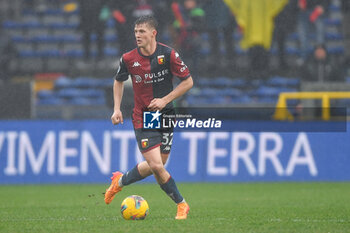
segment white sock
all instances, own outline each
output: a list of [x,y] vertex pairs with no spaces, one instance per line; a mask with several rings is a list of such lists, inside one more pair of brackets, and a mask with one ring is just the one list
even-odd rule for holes
[[118,181],[118,185],[119,187],[123,187],[124,185],[122,183],[122,178],[124,176],[121,176],[121,177]]

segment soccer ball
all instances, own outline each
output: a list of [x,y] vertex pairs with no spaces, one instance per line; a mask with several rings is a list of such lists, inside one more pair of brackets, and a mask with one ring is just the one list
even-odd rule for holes
[[146,200],[140,196],[136,195],[126,197],[121,204],[121,213],[124,219],[127,220],[144,220],[147,215],[149,211],[149,208],[148,204]]

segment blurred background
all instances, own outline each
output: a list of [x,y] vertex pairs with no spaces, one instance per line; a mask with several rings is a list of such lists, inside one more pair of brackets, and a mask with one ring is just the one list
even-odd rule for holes
[[[223,132],[211,133],[193,133],[183,132],[174,137],[180,147],[174,146],[174,154],[188,162],[184,167],[179,160],[170,160],[169,170],[174,169],[179,181],[324,180],[350,180],[348,169],[350,145],[345,143],[349,138],[347,121],[337,129],[335,124],[322,128],[318,121],[336,120],[333,116],[339,114],[336,108],[343,108],[342,116],[349,115],[350,99],[350,5],[348,0],[166,0],[159,1],[143,0],[0,0],[0,162],[0,183],[42,182],[104,182],[108,174],[116,169],[125,171],[143,158],[136,147],[130,119],[133,102],[133,93],[130,80],[126,81],[122,109],[126,121],[123,126],[113,127],[109,120],[113,110],[112,87],[120,56],[135,47],[133,28],[134,20],[142,15],[153,14],[159,20],[158,40],[175,48],[190,69],[195,85],[186,95],[176,101],[176,106],[190,109],[203,108],[212,113],[218,108],[225,111],[231,109],[237,115],[244,113],[240,120],[249,118],[243,109],[249,109],[248,113],[255,121],[243,124],[238,121],[237,126],[247,125],[258,133]],[[281,133],[283,128],[295,119],[308,120],[304,125],[310,126],[306,134],[292,125],[292,133]],[[259,130],[259,123],[255,120],[267,120],[271,130]],[[278,125],[275,129],[274,120],[289,120]],[[238,171],[238,165],[244,169]]]
[[[0,119],[63,119],[108,118],[112,109],[112,91],[113,77],[117,69],[120,56],[135,47],[133,32],[133,24],[136,18],[142,15],[152,14],[160,21],[158,40],[171,46],[178,50],[189,67],[195,82],[194,89],[178,102],[178,106],[227,106],[238,107],[246,106],[275,107],[280,92],[317,91],[343,91],[350,90],[349,2],[345,0],[266,0],[262,1],[236,0],[189,0],[177,1],[165,0],[161,1],[141,0],[126,1],[110,0],[99,1],[87,0],[1,0],[1,29]],[[130,117],[129,113],[132,106],[132,89],[128,82],[124,100],[125,116]],[[290,105],[300,107],[300,105],[313,106],[319,104],[315,101],[306,101],[291,100]],[[349,106],[349,101],[343,100],[333,100],[332,106]]]

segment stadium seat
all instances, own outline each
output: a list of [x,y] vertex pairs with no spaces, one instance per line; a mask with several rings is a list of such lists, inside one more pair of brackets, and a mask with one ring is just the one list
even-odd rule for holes
[[114,82],[114,78],[100,78],[96,79],[96,87],[103,88],[108,88],[112,87]]
[[104,54],[105,56],[109,56],[113,57],[118,56],[119,53],[118,49],[109,47],[110,48],[104,48]]
[[231,85],[232,87],[239,88],[245,88],[247,86],[247,82],[245,78],[236,78],[232,80]]
[[72,87],[79,88],[92,88],[96,87],[98,83],[97,79],[92,78],[88,77],[78,77],[74,79],[73,78],[71,85],[72,83]]
[[200,92],[202,96],[210,97],[217,96],[219,94],[220,90],[215,88],[211,88],[205,87],[207,88],[203,88]]
[[334,47],[331,47],[327,48],[328,53],[331,54],[335,55],[338,54],[338,55],[346,53],[345,52],[345,50],[343,46],[338,46]]
[[54,94],[54,92],[50,90],[41,90],[37,92],[37,97],[40,98],[48,98],[53,96]]
[[261,97],[268,97],[266,96],[273,97],[277,97],[279,95],[280,91],[280,89],[272,87],[264,86],[259,87],[257,90],[256,89],[253,93],[254,96]]
[[73,98],[67,101],[67,104],[70,105],[91,105],[91,100],[87,98],[81,97],[75,97],[77,98]]
[[37,100],[37,105],[61,105],[65,104],[65,101],[60,98],[56,97],[50,97],[48,98],[41,98]]
[[72,79],[69,78],[64,76],[59,77],[55,82],[55,85],[54,85],[56,89],[66,88],[67,87],[71,87],[72,85]]
[[212,79],[212,83],[211,85],[219,87],[228,87],[232,86],[232,84],[233,82],[231,78],[225,77],[218,77],[214,79]]
[[222,95],[236,98],[242,95],[242,91],[238,90],[240,89],[230,88],[226,88],[218,90],[218,95]]
[[82,49],[72,49],[64,52],[65,54],[65,56],[73,58],[79,58],[83,57],[84,53]]
[[197,82],[198,86],[203,87],[210,86],[211,84],[211,79],[203,77],[199,77],[201,78],[198,78]]
[[294,87],[299,85],[300,83],[300,79],[296,78],[291,78],[275,76],[268,79],[266,83],[268,85],[279,87],[285,87],[292,86]]
[[64,88],[57,91],[57,96],[61,98],[68,98],[66,99],[77,97],[81,97],[82,95],[82,90],[78,88]]

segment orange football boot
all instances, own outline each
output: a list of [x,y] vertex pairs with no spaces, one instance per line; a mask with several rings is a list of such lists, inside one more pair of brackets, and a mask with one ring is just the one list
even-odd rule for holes
[[122,190],[118,183],[123,174],[123,173],[116,171],[118,172],[114,172],[112,178],[111,176],[112,181],[110,186],[109,187],[106,191],[105,195],[105,199],[104,199],[106,204],[110,204],[112,201],[115,195],[116,194]]
[[177,206],[177,214],[175,218],[175,219],[179,220],[186,219],[190,209],[189,205],[185,202],[181,203],[180,202]]

